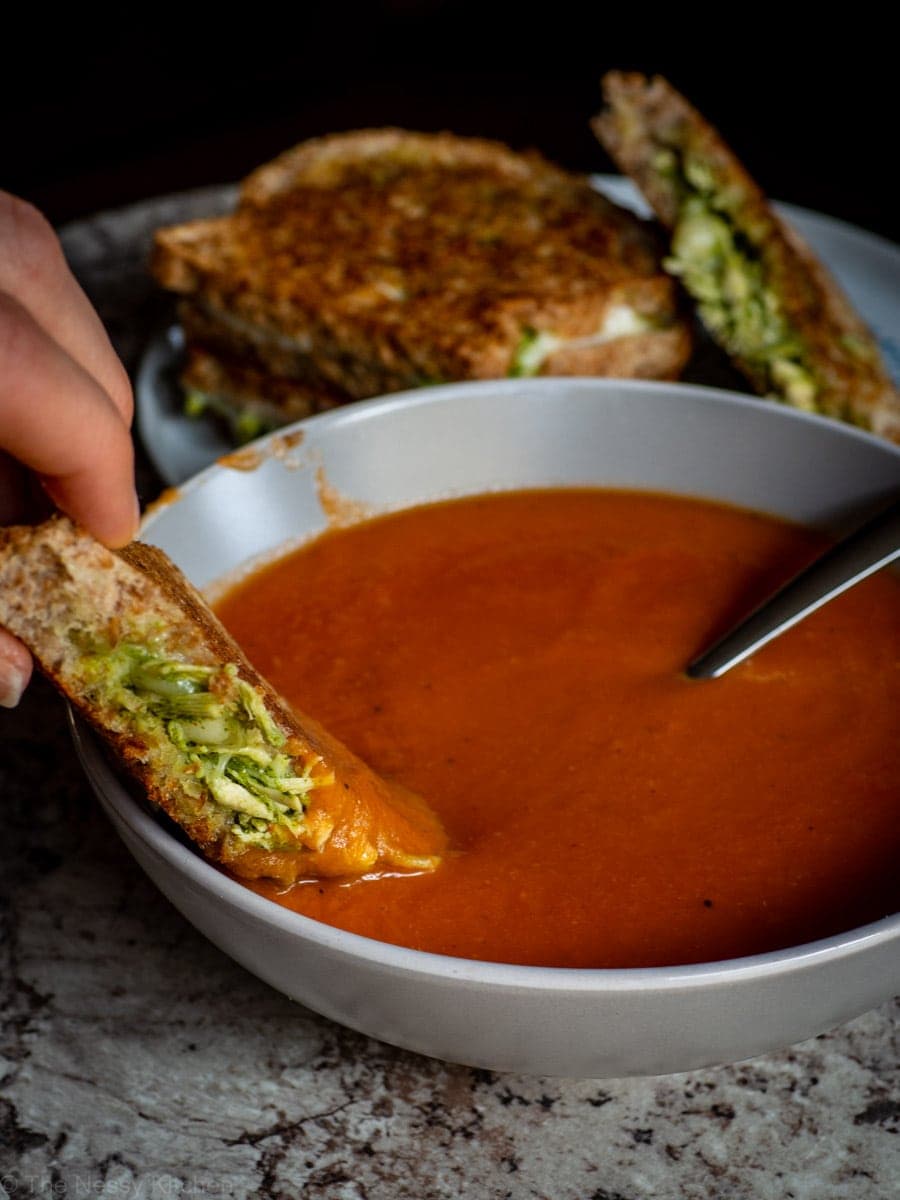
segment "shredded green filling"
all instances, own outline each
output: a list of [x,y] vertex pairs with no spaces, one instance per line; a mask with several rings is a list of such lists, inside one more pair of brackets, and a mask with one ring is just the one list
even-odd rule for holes
[[648,316],[637,311],[627,303],[612,303],[605,312],[603,322],[593,333],[572,337],[563,337],[548,331],[541,331],[529,326],[523,328],[507,373],[509,377],[525,377],[537,375],[548,358],[561,348],[570,349],[587,348],[600,345],[617,339],[666,328],[669,319],[664,315]]
[[719,188],[706,165],[686,158],[680,164],[674,154],[661,153],[656,162],[657,168],[672,176],[681,196],[667,269],[679,277],[697,304],[701,319],[728,352],[745,360],[775,394],[796,407],[815,411],[818,390],[816,380],[806,364],[804,347],[782,313],[778,298],[766,282],[763,266],[754,248],[734,224]]
[[238,676],[234,665],[200,666],[176,660],[147,645],[125,641],[110,649],[93,650],[83,658],[84,676],[95,700],[119,710],[126,723],[165,756],[187,794],[201,801],[207,795],[226,818],[227,830],[240,840],[270,850],[288,841],[284,833],[299,836],[304,831],[304,813],[310,791],[331,779],[311,776],[314,759],[298,775],[294,760],[283,751],[286,739],[268,711],[260,692]]
[[276,418],[267,416],[258,406],[250,404],[241,407],[221,396],[192,388],[187,390],[185,394],[183,407],[184,414],[193,420],[209,412],[226,422],[232,437],[239,444],[244,444],[277,428],[279,423]]
[[508,371],[508,376],[517,378],[534,376],[538,373],[544,361],[562,344],[560,339],[553,334],[526,327],[514,352],[511,364]]

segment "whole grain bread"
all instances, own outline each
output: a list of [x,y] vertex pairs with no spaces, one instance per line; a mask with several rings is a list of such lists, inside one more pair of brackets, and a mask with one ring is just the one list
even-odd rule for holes
[[[205,855],[244,877],[272,877],[286,884],[307,876],[352,874],[387,867],[424,869],[437,863],[445,839],[437,821],[417,799],[391,787],[310,718],[296,713],[259,675],[195,589],[161,550],[139,542],[113,553],[67,519],[58,515],[41,525],[0,529],[0,623],[28,646],[42,671],[104,740],[126,772],[141,785],[150,801],[176,822]],[[231,664],[237,676],[254,688],[281,734],[297,770],[317,779],[300,834],[278,850],[249,846],[234,835],[228,817],[208,793],[199,796],[184,789],[184,767],[173,765],[170,746],[158,747],[122,709],[104,697],[87,665],[101,651],[124,643],[150,644],[182,662],[211,668]]]

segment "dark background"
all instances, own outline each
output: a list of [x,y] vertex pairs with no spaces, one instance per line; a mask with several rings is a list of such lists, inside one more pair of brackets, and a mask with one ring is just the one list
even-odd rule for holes
[[587,126],[599,103],[599,78],[611,66],[665,73],[717,124],[771,195],[837,215],[900,241],[900,206],[895,202],[895,77],[890,41],[859,7],[843,6],[838,17],[813,16],[795,33],[786,22],[789,6],[666,11],[620,3],[615,12],[547,0],[542,6],[477,3],[467,0],[395,0],[369,3],[298,4],[280,9],[245,4],[234,9],[120,8],[104,23],[81,10],[59,17],[46,10],[4,16],[0,184],[33,200],[57,223],[153,195],[234,179],[299,139],[336,130],[389,124],[502,138],[517,148],[535,147],[569,168],[601,172],[612,168]]

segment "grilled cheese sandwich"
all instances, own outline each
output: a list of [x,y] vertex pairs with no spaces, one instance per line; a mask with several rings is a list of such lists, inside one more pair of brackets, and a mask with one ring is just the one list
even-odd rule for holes
[[677,289],[660,267],[659,246],[645,224],[598,193],[585,178],[569,174],[534,154],[517,154],[501,144],[446,134],[416,134],[398,130],[368,130],[322,138],[298,146],[248,177],[233,215],[166,228],[157,234],[152,266],[158,280],[178,296],[188,349],[185,383],[198,396],[223,394],[246,405],[265,400],[292,418],[350,400],[431,383],[539,374],[591,374],[677,378],[690,353],[690,334],[676,302]]

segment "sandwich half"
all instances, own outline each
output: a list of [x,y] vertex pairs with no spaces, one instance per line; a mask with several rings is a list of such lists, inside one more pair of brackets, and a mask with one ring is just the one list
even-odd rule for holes
[[633,179],[672,237],[666,268],[679,278],[694,301],[703,323],[757,392],[805,409],[845,420],[896,441],[900,439],[900,402],[873,336],[836,283],[793,229],[775,213],[764,194],[711,125],[665,79],[615,71],[602,81],[606,108],[592,123],[596,134],[619,168]]
[[180,318],[188,341],[184,383],[195,405],[223,400],[249,413],[266,411],[289,419],[351,400],[439,382],[544,374],[577,374],[677,378],[690,354],[690,331],[678,308],[677,289],[662,269],[656,235],[647,225],[598,194],[585,178],[561,170],[535,154],[518,154],[498,142],[381,128],[334,135],[303,143],[253,173],[244,183],[236,212],[158,230],[151,267],[158,281],[180,297]]
[[110,747],[120,764],[142,787],[150,801],[176,823],[207,857],[245,878],[270,877],[285,885],[309,877],[434,870],[446,841],[439,823],[418,798],[388,784],[310,719],[296,714],[256,672],[198,593],[159,549],[139,543],[111,552],[63,516],[40,525],[0,529],[0,623],[28,646],[42,670]]

